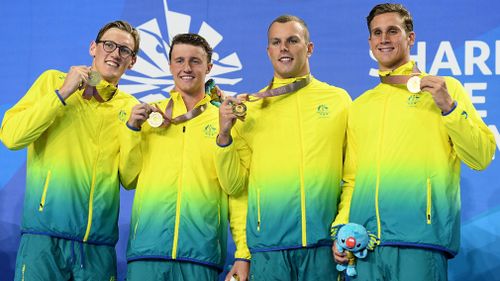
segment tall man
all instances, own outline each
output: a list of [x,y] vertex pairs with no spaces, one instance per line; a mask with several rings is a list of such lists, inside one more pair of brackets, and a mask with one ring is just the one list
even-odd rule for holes
[[[137,188],[134,200],[130,234],[127,253],[128,267],[127,280],[208,280],[215,281],[224,264],[227,240],[227,223],[230,208],[232,234],[237,246],[235,258],[249,260],[249,254],[245,242],[244,216],[243,207],[238,206],[241,200],[238,196],[244,196],[242,185],[220,176],[214,164],[215,140],[218,129],[218,109],[210,103],[211,97],[205,93],[205,79],[212,67],[212,49],[204,38],[196,34],[179,34],[173,38],[169,52],[170,70],[173,76],[175,87],[170,93],[171,97],[162,101],[155,105],[142,104],[134,106],[128,123],[129,128],[140,132],[142,156],[128,161],[143,164],[127,177],[138,178],[129,185]],[[248,273],[248,266],[238,266],[235,273],[244,281]],[[152,112],[163,114],[164,122],[153,123]],[[149,118],[148,123],[143,123]]]
[[270,90],[260,96],[249,96],[247,115],[244,122],[237,122],[231,104],[239,103],[235,98],[229,98],[220,106],[220,129],[218,139],[217,166],[229,178],[240,178],[242,184],[248,183],[247,243],[252,255],[250,272],[252,280],[335,280],[337,272],[329,263],[333,262],[329,232],[329,224],[336,213],[339,200],[348,106],[351,100],[346,91],[319,81],[310,74],[309,59],[313,52],[313,44],[310,40],[308,28],[303,20],[295,16],[285,15],[275,19],[269,26],[267,52],[274,69],[274,77],[268,89],[284,88],[274,91]]
[[[16,150],[28,147],[26,190],[22,226],[22,236],[16,263],[15,280],[114,280],[116,276],[116,255],[114,247],[118,239],[119,177],[128,166],[123,160],[131,152],[128,148],[133,147],[132,132],[125,127],[127,109],[137,102],[133,97],[118,90],[117,85],[123,73],[134,65],[139,47],[139,33],[125,21],[116,21],[107,24],[100,30],[95,41],[91,42],[89,51],[93,59],[91,66],[72,66],[67,74],[53,69],[43,73],[20,101],[5,113],[0,134],[1,141],[10,149]],[[125,184],[128,179],[121,177]]]
[[[460,165],[462,161],[471,168],[477,170],[485,169],[491,161],[496,147],[493,135],[478,115],[462,85],[455,78],[431,76],[420,71],[414,61],[410,61],[410,49],[416,41],[411,14],[400,4],[382,4],[374,7],[367,18],[370,48],[378,62],[381,83],[358,98],[353,104],[349,115],[347,156],[344,177],[344,193],[353,193],[350,208],[342,209],[334,225],[348,221],[361,224],[380,238],[380,245],[364,259],[357,261],[358,280],[447,280],[447,259],[456,255],[459,248],[460,234]],[[346,262],[345,255],[336,252],[336,262]]]

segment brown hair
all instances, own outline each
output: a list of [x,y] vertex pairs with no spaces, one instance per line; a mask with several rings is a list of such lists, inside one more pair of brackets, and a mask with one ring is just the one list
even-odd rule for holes
[[411,15],[409,11],[401,4],[383,3],[385,4],[379,4],[374,7],[366,18],[369,32],[371,33],[370,25],[374,17],[381,14],[390,13],[398,13],[402,19],[404,24],[405,32],[409,32],[413,31],[413,20]]
[[277,22],[279,23],[296,22],[300,24],[304,29],[304,37],[306,41],[306,43],[309,43],[310,39],[310,37],[308,27],[304,20],[296,16],[292,15],[281,15],[272,21],[270,25],[268,27],[268,34],[269,36],[269,31],[272,25]]
[[206,39],[201,36],[197,34],[191,33],[186,33],[182,34],[178,34],[173,38],[170,46],[169,55],[169,61],[171,61],[171,56],[173,48],[176,44],[186,44],[201,47],[204,49],[207,55],[207,62],[211,64],[212,55],[213,51],[212,49],[206,40]]
[[118,20],[113,22],[108,23],[102,27],[99,31],[95,41],[97,42],[101,40],[102,37],[106,31],[112,28],[116,28],[122,30],[131,34],[134,39],[135,43],[134,48],[133,50],[135,54],[137,54],[139,50],[140,40],[140,36],[138,31],[127,22],[122,20]]

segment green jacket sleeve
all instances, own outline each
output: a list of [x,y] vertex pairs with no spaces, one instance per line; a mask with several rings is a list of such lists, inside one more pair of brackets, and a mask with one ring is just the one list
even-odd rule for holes
[[233,128],[233,132],[234,138],[233,142],[226,146],[222,147],[218,146],[215,151],[215,165],[220,184],[225,192],[230,195],[237,194],[245,189],[248,181],[248,171],[250,162],[251,152],[244,139],[236,132],[235,128]]
[[229,216],[231,233],[236,246],[235,259],[250,259],[250,253],[246,241],[246,223],[248,200],[247,186],[248,180],[248,171],[250,162],[251,154],[250,148],[246,144],[245,140],[240,136],[235,128],[233,128],[233,134],[234,138],[232,143],[224,147],[217,146],[215,154],[215,165],[217,174],[222,188],[229,195]]
[[235,259],[243,259],[250,260],[250,253],[247,245],[246,238],[246,220],[247,214],[248,194],[246,189],[237,195],[233,195],[229,196],[229,210],[230,228],[232,236],[236,246],[236,250],[234,256]]
[[344,162],[343,169],[343,181],[340,199],[338,206],[338,212],[332,224],[332,230],[335,226],[345,224],[349,222],[350,205],[354,189],[355,183],[355,177],[357,164],[356,163],[356,146],[355,139],[351,136],[353,136],[352,130],[348,124],[347,128],[346,149]]
[[484,170],[491,162],[496,149],[496,142],[493,134],[485,124],[474,107],[467,93],[459,81],[451,77],[445,77],[448,91],[452,97],[456,102],[456,108],[450,113],[442,117],[455,151],[459,158],[469,167],[476,170]]
[[[120,152],[119,153],[119,172],[121,184],[127,189],[135,189],[136,187],[138,177],[142,167],[142,156],[141,141],[143,137],[143,132],[134,130],[133,128],[129,128],[126,123],[128,121],[124,121],[121,125],[119,131]],[[130,116],[131,108],[138,102],[134,102],[127,105],[127,117]]]
[[64,109],[65,103],[58,95],[56,91],[58,87],[58,72],[53,70],[48,70],[39,77],[20,101],[5,113],[0,131],[0,138],[7,148],[14,150],[22,149],[38,139],[52,124],[58,115],[64,114]]

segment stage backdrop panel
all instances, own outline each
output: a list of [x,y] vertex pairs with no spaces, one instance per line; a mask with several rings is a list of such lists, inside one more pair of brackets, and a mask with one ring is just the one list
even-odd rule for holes
[[[142,39],[138,62],[121,80],[119,87],[146,101],[166,97],[173,86],[173,79],[168,67],[169,42],[176,33],[193,32],[203,34],[214,48],[214,67],[209,75],[227,92],[236,93],[256,91],[268,83],[273,74],[266,52],[268,24],[277,16],[285,13],[299,15],[308,23],[315,47],[311,60],[312,74],[321,80],[347,89],[353,99],[378,83],[376,62],[369,54],[367,26],[364,19],[376,1],[292,0],[288,1],[270,0],[237,1],[233,0],[190,0],[56,1],[22,1],[3,2],[0,8],[0,32],[2,36],[0,74],[2,93],[0,97],[0,116],[18,101],[42,72],[49,68],[67,71],[71,65],[91,64],[89,47],[98,30],[104,23],[118,19],[128,20],[140,30]],[[499,106],[500,74],[500,22],[498,18],[500,2],[494,0],[480,1],[438,1],[422,0],[403,3],[411,10],[415,22],[416,44],[411,53],[421,69],[434,75],[453,75],[464,83],[476,107],[500,143],[499,135],[500,117]],[[450,280],[499,280],[500,264],[499,244],[500,238],[500,163],[496,159],[485,172],[475,172],[464,166],[462,176],[462,245],[460,254],[450,262]],[[19,228],[25,188],[26,150],[10,151],[0,145],[0,280],[12,280],[19,237]],[[124,280],[126,269],[125,253],[131,208],[134,192],[121,191],[120,238],[117,246],[120,280]],[[230,243],[228,258],[230,263],[234,244]]]

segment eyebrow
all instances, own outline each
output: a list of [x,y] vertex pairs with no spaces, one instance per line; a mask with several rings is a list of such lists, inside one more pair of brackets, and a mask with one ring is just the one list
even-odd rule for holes
[[[401,27],[397,25],[390,25],[386,27],[385,28],[387,30],[393,28],[399,29]],[[372,31],[377,30],[383,30],[384,28],[382,27],[376,26],[378,27],[375,27],[371,29]]]
[[[292,35],[287,37],[283,40],[288,40],[294,38],[302,39],[301,38],[301,37],[297,35]],[[281,40],[281,38],[279,37],[272,37],[268,40],[270,41],[275,40]]]

